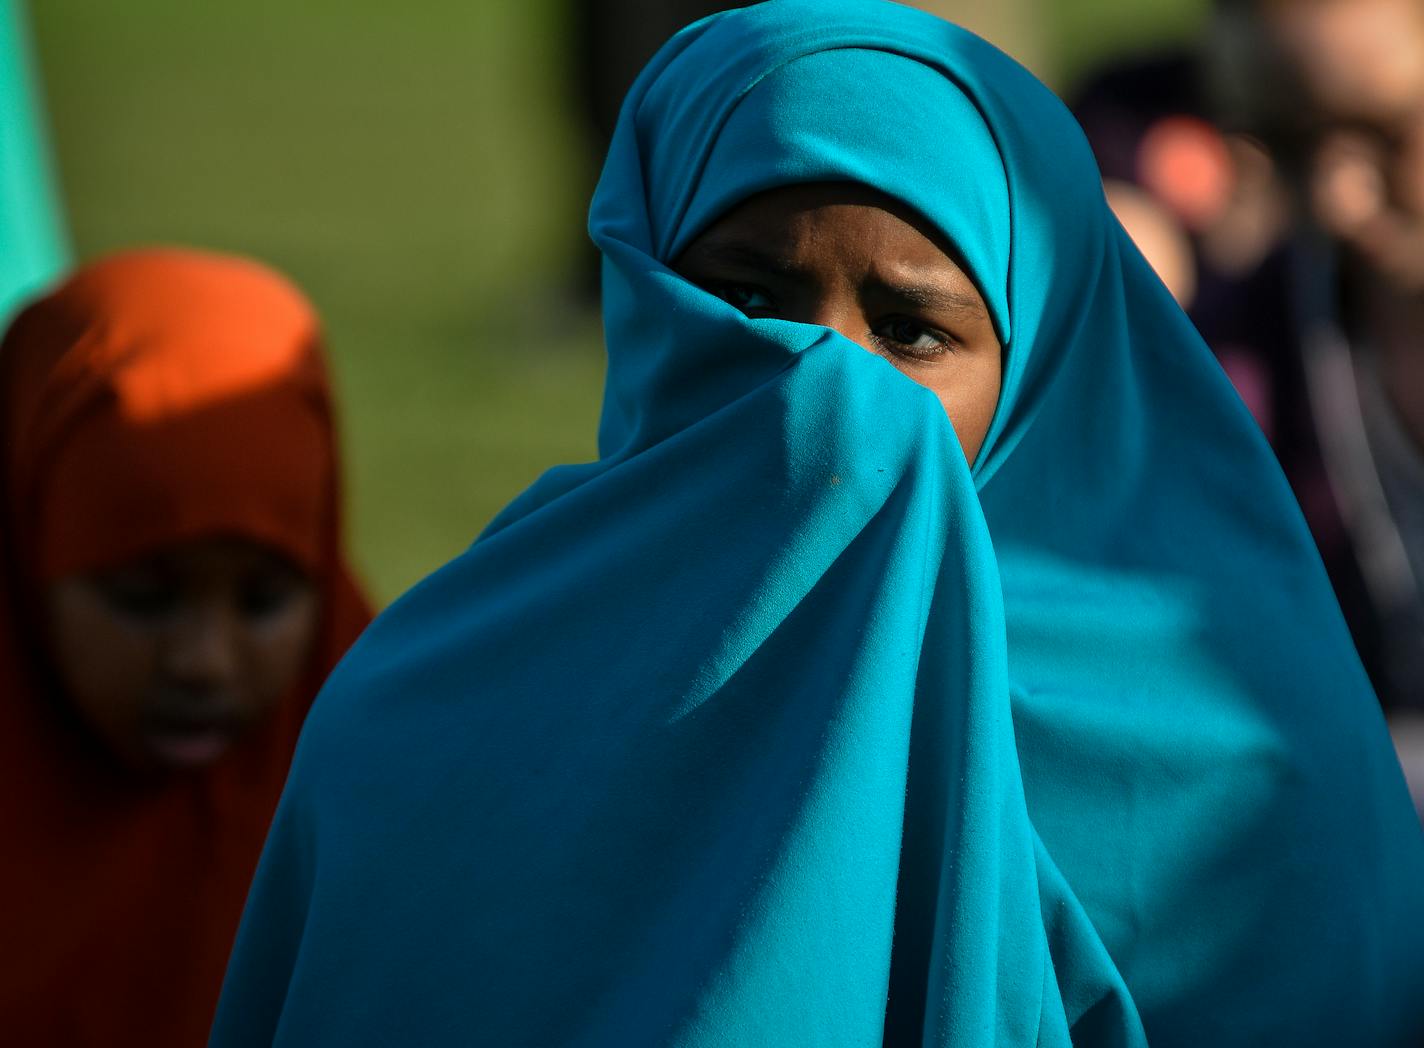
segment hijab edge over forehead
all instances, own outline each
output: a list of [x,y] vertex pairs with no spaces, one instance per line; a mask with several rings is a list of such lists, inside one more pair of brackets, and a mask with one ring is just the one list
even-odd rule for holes
[[[1001,343],[1009,345],[1008,258],[1010,207],[1002,159],[979,110],[943,69],[899,52],[845,46],[797,56],[766,72],[740,96],[724,119],[693,180],[684,205],[661,239],[670,241],[655,254],[665,262],[678,256],[697,235],[740,203],[770,189],[817,182],[847,182],[866,186],[899,201],[929,222],[951,246],[986,301]],[[931,113],[930,120],[915,119],[915,113]]]

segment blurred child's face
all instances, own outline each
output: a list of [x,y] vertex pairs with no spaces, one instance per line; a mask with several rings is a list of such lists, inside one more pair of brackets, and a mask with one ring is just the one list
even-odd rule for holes
[[43,594],[50,656],[62,689],[83,720],[123,763],[134,769],[195,768],[215,762],[249,729],[263,720],[295,685],[310,661],[321,607],[311,580],[275,550],[244,539],[212,538],[180,544],[116,568],[66,577],[47,585]]
[[888,361],[914,381],[932,390],[944,405],[970,463],[975,459],[994,414],[1001,385],[1001,350],[987,306],[971,279],[949,254],[937,231],[906,207],[873,189],[847,184],[795,185],[758,194],[735,207],[692,242],[673,265],[686,280],[728,301],[751,318],[772,317],[828,327]]
[[1321,132],[1310,178],[1311,201],[1317,218],[1401,291],[1424,292],[1424,5],[1414,0],[1272,0],[1266,5],[1267,25],[1302,76]]

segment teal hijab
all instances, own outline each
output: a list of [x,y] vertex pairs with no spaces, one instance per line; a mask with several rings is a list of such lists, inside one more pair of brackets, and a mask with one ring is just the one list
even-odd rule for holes
[[68,263],[68,253],[36,89],[36,80],[31,63],[23,8],[18,0],[0,0],[0,331],[21,303],[56,278]]
[[[250,1044],[747,1045],[1062,1045],[1407,1044],[1424,1032],[1424,848],[1387,735],[1298,512],[1261,438],[1198,338],[1107,211],[1088,149],[1063,107],[1021,67],[972,35],[919,12],[874,0],[777,0],[696,23],[667,44],[630,91],[591,210],[591,233],[604,254],[608,378],[597,462],[552,470],[503,512],[470,549],[383,614],[332,676],[308,722],[240,930],[212,1040],[220,1048]],[[955,243],[989,306],[1004,349],[1004,388],[985,446],[971,469],[935,396],[828,329],[743,315],[668,269],[683,245],[746,195],[785,183],[859,181],[903,200]]]

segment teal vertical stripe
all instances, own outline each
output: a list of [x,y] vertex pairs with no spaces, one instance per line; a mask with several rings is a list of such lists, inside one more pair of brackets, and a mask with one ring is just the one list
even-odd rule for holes
[[0,0],[0,323],[4,323],[25,298],[57,276],[69,264],[70,252],[40,98],[38,75],[32,59],[25,9],[17,0]]

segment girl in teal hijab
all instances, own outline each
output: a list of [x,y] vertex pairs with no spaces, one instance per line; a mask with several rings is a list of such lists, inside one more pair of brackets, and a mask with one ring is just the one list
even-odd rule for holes
[[[465,554],[418,585],[375,623],[336,672],[311,713],[247,908],[214,1032],[213,1045],[1104,1045],[1407,1044],[1424,1035],[1424,848],[1386,732],[1299,514],[1266,446],[1202,343],[1108,212],[1087,146],[1061,104],[1017,64],[972,35],[922,13],[876,0],[775,0],[694,24],[662,49],[629,93],[592,208],[590,230],[603,255],[608,371],[598,462],[552,470],[503,512]],[[832,294],[802,294],[822,273],[846,274],[875,243],[895,246]]]

